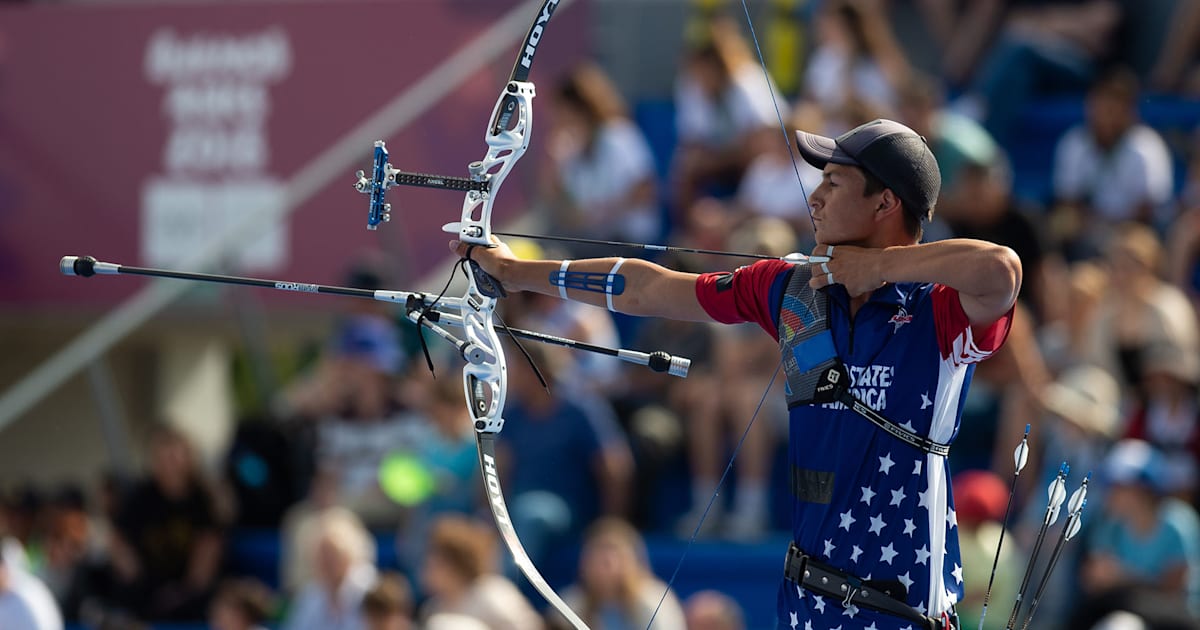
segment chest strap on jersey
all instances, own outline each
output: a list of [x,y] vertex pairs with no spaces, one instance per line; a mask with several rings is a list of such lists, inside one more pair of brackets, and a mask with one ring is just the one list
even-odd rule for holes
[[819,561],[803,552],[795,543],[791,541],[785,561],[785,578],[811,592],[840,601],[844,607],[854,606],[877,611],[903,618],[927,630],[953,630],[953,626],[940,619],[924,615],[902,600],[908,595],[900,582],[887,582],[865,581]]
[[950,445],[936,442],[911,431],[886,418],[853,395],[848,386],[849,380],[843,364],[838,359],[835,364],[823,372],[815,390],[812,403],[820,403],[839,402],[857,414],[868,420],[892,436],[920,450],[941,456],[947,456],[950,450]]

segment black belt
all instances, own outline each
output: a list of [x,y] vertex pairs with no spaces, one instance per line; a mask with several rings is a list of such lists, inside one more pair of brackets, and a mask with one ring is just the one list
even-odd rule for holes
[[908,594],[900,582],[865,581],[816,560],[802,551],[793,541],[789,546],[785,564],[785,578],[817,594],[841,601],[844,607],[855,606],[894,615],[916,623],[927,630],[951,630],[943,620],[924,615],[897,597],[904,597]]

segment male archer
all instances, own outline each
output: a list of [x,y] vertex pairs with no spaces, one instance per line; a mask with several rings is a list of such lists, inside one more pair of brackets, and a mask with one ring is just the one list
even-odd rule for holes
[[893,630],[950,627],[955,603],[962,597],[962,571],[946,453],[959,427],[962,406],[975,364],[999,349],[1007,334],[1021,281],[1021,262],[1010,249],[986,242],[960,239],[920,244],[924,223],[931,218],[941,185],[937,163],[922,137],[897,122],[876,119],[834,139],[797,131],[797,145],[805,160],[824,171],[822,181],[810,196],[819,264],[797,265],[781,260],[764,261],[726,273],[691,274],[670,270],[646,261],[611,258],[568,261],[519,261],[504,244],[490,249],[451,243],[459,254],[471,258],[509,290],[532,291],[586,302],[633,315],[728,323],[755,322],[779,341],[788,388],[793,536],[778,597],[780,627]]

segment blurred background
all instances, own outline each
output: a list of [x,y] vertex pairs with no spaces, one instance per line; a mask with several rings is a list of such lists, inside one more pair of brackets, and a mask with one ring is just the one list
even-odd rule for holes
[[[431,337],[431,376],[417,333],[397,309],[380,303],[140,278],[66,278],[55,267],[61,255],[89,255],[112,262],[384,289],[440,291],[452,264],[440,226],[459,217],[460,198],[438,190],[394,189],[391,223],[365,231],[367,201],[351,187],[379,138],[403,170],[458,175],[482,155],[489,114],[539,4],[506,0],[154,2],[5,0],[0,13],[0,628],[560,628],[499,547],[485,504],[454,351]],[[1002,627],[1044,510],[1045,487],[1064,458],[1073,466],[1069,487],[1094,470],[1084,529],[1059,563],[1032,628],[1189,628],[1200,611],[1200,521],[1196,518],[1200,404],[1200,3],[1189,0],[757,0],[748,6],[771,80],[764,77],[741,3],[718,0],[562,0],[539,46],[533,141],[499,196],[494,225],[529,231],[786,255],[813,246],[806,200],[820,173],[792,160],[779,124],[834,135],[879,116],[901,120],[925,136],[942,166],[943,192],[926,240],[962,235],[1007,244],[1022,257],[1025,281],[1009,344],[977,372],[951,459],[965,567],[964,626],[975,628],[1013,472],[1013,450],[1030,422],[1032,457],[1019,481],[988,623]],[[690,537],[693,545],[655,621],[655,628],[770,628],[787,529],[786,410],[777,391],[758,414],[719,496],[708,504],[776,366],[777,348],[756,329],[645,321],[536,296],[512,295],[502,307],[509,324],[598,343],[676,353],[694,360],[686,381],[551,347],[528,347],[551,387],[549,396],[514,350],[500,468],[514,521],[538,568],[596,628],[645,628]],[[632,254],[596,247],[513,241],[522,257]],[[696,272],[731,268],[745,261],[665,255],[661,263]]]

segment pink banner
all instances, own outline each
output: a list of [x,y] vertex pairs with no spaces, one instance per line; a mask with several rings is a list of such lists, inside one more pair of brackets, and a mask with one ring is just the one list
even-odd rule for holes
[[[249,213],[285,203],[288,183],[327,148],[497,22],[518,3],[498,0],[440,1],[412,0],[400,3],[353,1],[332,3],[274,2],[172,6],[134,4],[9,7],[0,10],[0,307],[87,305],[106,307],[138,290],[144,279],[83,281],[58,275],[57,262],[62,255],[86,254],[127,265],[170,266]],[[416,278],[446,256],[441,224],[458,219],[462,200],[459,193],[413,189],[391,190],[392,222],[373,233],[366,230],[367,200],[352,189],[354,170],[369,167],[372,146],[361,146],[361,160],[341,172],[272,231],[239,250],[235,271],[307,282],[338,283],[344,268],[364,250],[381,249],[393,253],[401,280]],[[413,171],[465,176],[466,164],[484,154],[483,134],[492,107],[519,49],[519,35],[506,51],[386,140],[395,166]],[[532,79],[541,88],[531,152],[517,167],[500,196],[497,225],[527,205],[551,108],[548,96],[555,77],[587,51],[585,4],[560,9],[541,44]]]

